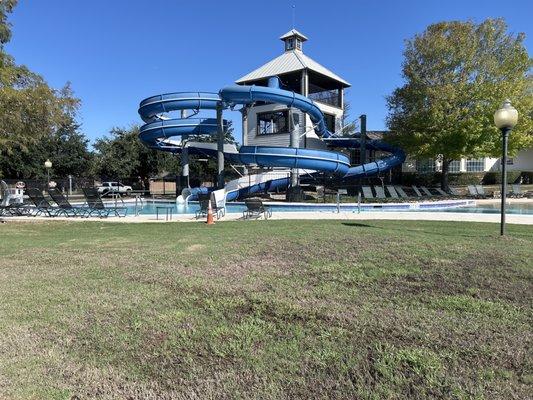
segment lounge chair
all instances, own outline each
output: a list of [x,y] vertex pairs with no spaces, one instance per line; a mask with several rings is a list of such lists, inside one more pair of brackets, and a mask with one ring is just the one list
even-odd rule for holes
[[438,194],[443,196],[447,196],[448,194],[440,188],[434,188],[437,192]]
[[399,197],[397,192],[394,186],[391,185],[387,185],[386,187],[391,197],[391,198],[395,198],[398,199]]
[[[216,215],[217,219],[219,219],[225,216],[225,189],[220,189],[222,190],[215,191],[208,194],[199,194],[198,197],[200,208],[196,213],[196,219],[199,219],[201,217],[206,217],[208,213],[209,201],[211,201],[212,212]],[[220,193],[214,193],[218,191]]]
[[520,198],[525,196],[525,193],[522,192],[520,184],[513,184],[512,186],[511,184],[512,191],[511,189],[510,195],[511,197]]
[[88,211],[83,215],[86,217],[96,216],[101,217],[108,217],[112,213],[119,217],[125,217],[127,213],[127,207],[106,207],[100,196],[97,189],[93,188],[82,188],[82,191],[86,200]]
[[422,193],[419,190],[415,185],[412,185],[412,188],[415,193],[418,197],[422,197]]
[[374,186],[374,190],[376,194],[376,198],[381,199],[386,199],[385,191],[384,191],[383,187],[379,186]]
[[367,186],[362,186],[362,191],[365,199],[372,199],[374,198],[371,187]]
[[253,218],[257,218],[263,215],[265,220],[272,216],[272,212],[270,208],[264,205],[260,199],[249,199],[244,201],[247,209],[243,212],[243,218],[246,219]]
[[397,192],[400,196],[400,197],[405,198],[409,198],[409,197],[406,193],[401,186],[396,186],[395,188]]
[[32,215],[34,216],[45,215],[50,217],[61,216],[68,216],[73,215],[58,207],[54,207],[44,196],[41,190],[37,188],[28,188],[24,191],[28,196],[30,200],[33,204],[35,209]]
[[201,217],[206,216],[208,212],[208,207],[210,199],[210,195],[208,194],[199,194],[198,196],[198,200],[200,208],[199,209],[195,214],[195,218],[198,219]]
[[460,195],[459,191],[455,188],[453,187],[449,187],[450,194],[454,196],[460,196]]
[[324,186],[317,186],[316,189],[316,198],[317,202],[321,202],[325,203],[326,200],[325,195],[325,190]]
[[478,195],[478,197],[483,198],[487,198],[488,196],[485,191],[482,185],[475,185],[475,188]]
[[478,197],[478,194],[476,189],[474,185],[468,185],[467,188],[470,196],[474,197]]
[[213,191],[211,195],[212,203],[214,205],[214,209],[217,215],[217,219],[221,219],[220,218],[225,216],[226,208],[226,193],[225,189],[221,189]]
[[430,197],[433,196],[431,192],[424,186],[421,186],[420,189],[425,195]]
[[52,199],[57,205],[61,209],[67,213],[71,215],[78,216],[83,216],[87,213],[90,212],[90,208],[81,206],[80,207],[72,205],[59,189],[55,188],[49,188],[48,193]]

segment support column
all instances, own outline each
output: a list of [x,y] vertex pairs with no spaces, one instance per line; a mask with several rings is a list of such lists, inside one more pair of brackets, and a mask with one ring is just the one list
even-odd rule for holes
[[218,137],[217,138],[217,188],[221,189],[225,186],[224,175],[224,147],[225,129],[223,125],[223,111],[221,106],[218,106],[216,111],[217,113]]
[[510,128],[502,128],[502,150],[501,169],[502,177],[501,200],[501,214],[500,233],[501,237],[505,235],[506,229],[505,225],[506,223],[506,209],[507,187],[507,175],[506,171],[507,165],[508,139]]
[[[249,105],[244,105],[241,111],[242,113],[242,145],[247,147],[248,143],[248,117]],[[246,166],[244,166],[243,169],[244,175],[248,175],[248,170]]]
[[[183,145],[180,159],[181,167],[181,174],[180,185],[181,189],[189,188],[189,149]],[[181,118],[183,119],[187,118],[187,110],[181,110]]]
[[[289,108],[289,116],[290,138],[290,148],[299,148],[299,132],[298,125],[294,124],[293,113],[292,108]],[[298,176],[299,176],[297,167],[296,168],[291,169],[291,187],[295,187],[298,186]]]
[[[366,163],[366,131],[367,133],[366,126],[366,118],[367,118],[365,114],[360,115],[361,128],[360,149],[360,164],[362,165]],[[359,190],[362,196],[362,190],[363,178],[359,178]]]
[[[300,86],[300,91],[302,95],[307,97],[309,94],[309,80],[308,73],[307,69],[303,69],[305,70],[302,70]],[[307,129],[307,115],[306,113],[302,113],[302,119],[300,122],[300,126],[303,126],[305,132]],[[306,149],[307,145],[307,135],[305,135],[304,138],[304,146]]]

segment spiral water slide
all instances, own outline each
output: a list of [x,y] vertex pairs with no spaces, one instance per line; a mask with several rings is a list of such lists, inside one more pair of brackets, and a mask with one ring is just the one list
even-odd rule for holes
[[[217,135],[218,131],[217,121],[213,118],[197,118],[193,117],[168,119],[168,113],[181,110],[213,110],[219,107],[232,108],[238,105],[248,105],[259,101],[280,104],[296,108],[309,115],[317,135],[330,145],[336,147],[355,148],[360,146],[360,138],[341,138],[327,130],[322,112],[312,100],[299,94],[279,88],[279,80],[270,78],[268,87],[258,86],[231,86],[223,88],[219,93],[201,92],[181,92],[164,94],[150,97],[142,101],[138,111],[145,124],[141,127],[139,137],[143,144],[154,149],[176,153],[182,152],[182,143],[172,138],[186,139],[191,136],[204,135]],[[224,156],[229,162],[266,167],[281,167],[306,171],[319,171],[337,174],[342,177],[363,177],[375,175],[402,163],[405,159],[405,152],[382,141],[367,141],[367,148],[388,152],[390,155],[380,160],[353,167],[350,166],[350,160],[344,154],[332,151],[281,147],[255,146],[243,146],[238,150],[229,146],[224,147]],[[263,178],[253,179],[246,177],[226,184],[227,201],[235,200],[243,195],[288,185],[288,177],[278,178],[259,173]],[[187,142],[188,153],[216,157],[216,145],[196,142]],[[190,191],[194,196],[200,189]],[[222,124],[228,125],[225,119]]]

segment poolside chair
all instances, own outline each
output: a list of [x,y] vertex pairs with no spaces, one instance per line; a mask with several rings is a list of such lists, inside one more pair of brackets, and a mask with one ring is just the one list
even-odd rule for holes
[[450,194],[454,196],[460,196],[460,195],[459,191],[455,188],[453,187],[449,187]]
[[376,194],[376,198],[381,199],[386,199],[385,191],[384,191],[383,187],[379,186],[374,186],[374,190]]
[[48,193],[52,199],[57,205],[60,209],[64,210],[68,214],[74,216],[83,216],[91,210],[87,207],[81,207],[73,206],[58,188],[49,188]]
[[316,189],[316,198],[317,202],[321,202],[325,203],[326,200],[325,195],[325,190],[324,186],[317,186]]
[[371,187],[367,186],[362,186],[362,191],[365,199],[372,199],[374,198],[373,193]]
[[[218,207],[215,198],[214,192],[213,192],[209,194],[198,194],[198,200],[200,208],[195,214],[195,218],[198,219],[202,217],[206,217],[208,213],[209,201],[211,201],[211,205],[214,215],[219,219],[225,215],[225,204],[218,203]],[[222,200],[224,202],[226,201]]]
[[125,217],[127,213],[127,207],[106,207],[99,194],[97,188],[82,188],[82,191],[86,200],[87,207],[88,209],[84,216],[87,217],[93,216],[104,217],[108,217],[112,213],[119,217]]
[[429,197],[433,196],[431,192],[424,186],[421,186],[420,189],[426,196],[431,196]]
[[211,197],[212,195],[212,202],[214,205],[214,209],[217,215],[217,219],[221,219],[220,218],[225,216],[226,208],[226,193],[225,189],[220,189],[212,192]]
[[487,198],[488,196],[485,191],[483,186],[481,185],[475,185],[475,188],[477,193],[480,198]]
[[260,199],[245,199],[245,205],[247,209],[243,213],[243,219],[256,218],[260,217],[262,215],[264,216],[265,220],[272,216],[272,212],[270,208],[264,205]]
[[510,195],[511,197],[520,198],[524,197],[525,195],[526,194],[522,192],[520,184],[513,184],[512,186],[511,184],[512,191],[511,189]]
[[399,197],[397,192],[394,186],[390,185],[387,185],[386,187],[389,193],[391,198],[395,198],[398,199]]
[[470,196],[474,197],[478,197],[478,194],[476,189],[474,185],[468,185],[467,187],[469,195]]
[[447,196],[448,194],[440,188],[434,188],[437,192],[438,194],[443,196]]
[[418,197],[422,197],[422,193],[419,190],[415,185],[412,185],[412,188],[415,193]]
[[30,200],[33,204],[35,209],[32,215],[34,216],[45,215],[50,217],[61,216],[70,216],[69,213],[61,209],[62,208],[52,206],[48,200],[44,196],[41,190],[37,188],[28,188],[24,191],[28,196]]
[[208,208],[210,199],[210,195],[208,194],[198,194],[198,200],[200,208],[199,209],[195,214],[195,218],[198,219],[201,217],[205,217],[206,216],[208,212]]
[[396,186],[395,188],[397,192],[400,196],[402,198],[409,198],[409,197],[406,193],[401,186]]

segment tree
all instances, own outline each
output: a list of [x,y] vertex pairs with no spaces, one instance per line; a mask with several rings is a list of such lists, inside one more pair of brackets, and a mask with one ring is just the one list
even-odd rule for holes
[[110,132],[111,136],[98,139],[95,143],[94,146],[96,152],[94,158],[93,173],[98,176],[113,179],[123,179],[140,177],[144,181],[150,177],[161,173],[166,168],[177,168],[178,161],[171,154],[147,148],[141,142],[138,137],[139,133],[139,126],[134,126],[128,129],[115,127]]
[[74,97],[68,82],[62,90],[56,90],[49,87],[41,76],[32,72],[24,66],[17,65],[12,57],[4,51],[4,46],[11,37],[10,25],[7,21],[7,14],[11,12],[16,4],[16,0],[1,0],[0,5],[0,145],[3,153],[9,154],[14,150],[26,150],[28,145],[34,144],[44,137],[54,132],[74,119],[80,101]]
[[357,119],[353,120],[350,120],[350,116],[351,104],[346,100],[344,100],[343,108],[343,112],[341,120],[341,130],[340,135],[345,137],[349,137],[355,134],[358,127]]
[[[218,139],[218,135],[194,135],[185,140],[189,141],[204,142],[216,143]],[[225,144],[226,143],[236,144],[236,140],[233,135],[234,130],[233,125],[233,120],[228,120],[226,130],[224,137]]]
[[7,14],[11,13],[16,5],[18,0],[2,0],[0,3],[0,47],[9,41],[11,37],[11,26],[7,20]]
[[79,130],[79,126],[73,119],[70,122],[51,134],[47,135],[37,142],[27,145],[24,149],[20,146],[11,148],[9,152],[5,149],[0,149],[0,169],[7,177],[25,179],[43,178],[46,173],[43,166],[46,159],[50,159],[53,165],[51,173],[55,177],[64,178],[69,175],[78,176],[88,176],[92,155],[88,149],[88,140]]
[[500,107],[505,98],[510,98],[522,117],[510,137],[509,148],[511,154],[533,144],[531,114],[533,109],[532,82],[528,74],[532,62],[523,44],[524,34],[508,34],[505,22],[501,19],[488,19],[480,24],[469,22],[443,22],[431,25],[422,33],[407,41],[402,70],[405,84],[393,92],[387,99],[389,110],[387,124],[392,133],[389,140],[401,146],[414,158],[440,157],[442,161],[442,172],[441,187],[447,190],[449,162],[464,157],[497,156],[501,153],[501,135],[493,123],[492,116],[495,110]]

